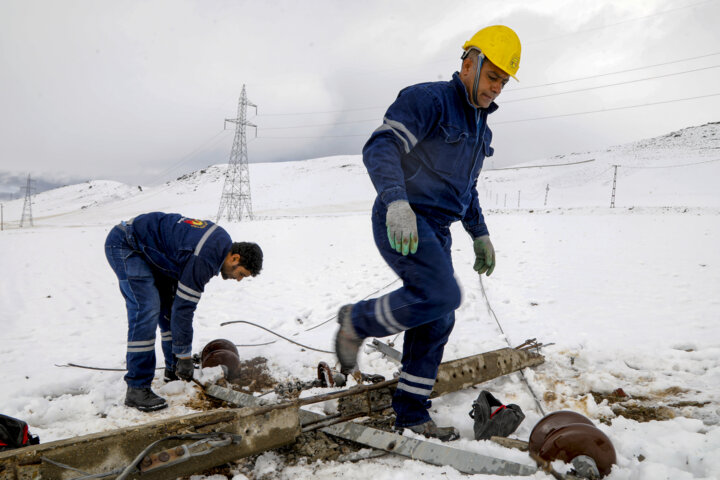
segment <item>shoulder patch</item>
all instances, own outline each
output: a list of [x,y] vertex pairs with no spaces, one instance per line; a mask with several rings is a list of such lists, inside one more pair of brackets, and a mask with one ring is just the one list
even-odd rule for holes
[[207,227],[208,223],[207,222],[203,220],[193,219],[183,217],[180,221],[183,223],[187,224],[194,228],[197,228],[202,229]]

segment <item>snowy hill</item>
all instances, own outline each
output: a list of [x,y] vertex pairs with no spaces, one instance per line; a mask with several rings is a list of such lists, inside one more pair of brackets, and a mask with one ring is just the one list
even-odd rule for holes
[[[720,207],[720,196],[714,182],[720,173],[720,122],[688,128],[659,137],[613,147],[597,152],[573,153],[497,170],[487,168],[482,172],[479,184],[480,199],[484,209],[512,209],[518,207],[518,195],[521,208],[556,208],[609,206],[612,193],[614,166],[618,164],[615,207]],[[38,225],[54,224],[58,216],[71,223],[76,216],[103,224],[111,213],[117,218],[128,218],[146,210],[177,211],[204,218],[215,218],[224,180],[225,165],[216,165],[181,176],[175,180],[156,186],[135,187],[108,181],[92,181],[43,192],[34,197],[33,214]],[[375,194],[359,156],[340,156],[301,161],[250,165],[254,214],[261,216],[284,216],[367,211]],[[22,212],[23,198],[4,203],[6,224],[11,227],[18,225]],[[528,168],[554,164],[550,167]],[[284,187],[274,188],[284,182]]]
[[[521,207],[561,207],[610,206],[613,185],[614,165],[618,165],[616,187],[616,207],[652,207],[665,206],[720,207],[720,195],[714,181],[720,173],[720,122],[688,128],[659,137],[613,147],[597,152],[574,153],[519,165],[515,168],[481,172],[486,197],[480,196],[481,203],[492,208],[517,207],[519,190]],[[541,168],[525,168],[535,165],[564,165]]]
[[[534,165],[592,162],[566,166],[483,171],[478,191],[498,257],[496,271],[480,285],[474,271],[472,246],[460,225],[453,225],[453,260],[464,297],[443,359],[448,360],[520,343],[530,337],[552,345],[544,349],[546,363],[525,373],[545,412],[569,408],[589,416],[613,441],[619,460],[609,479],[720,479],[720,248],[720,194],[711,182],[720,175],[719,125],[714,123],[627,145],[539,160]],[[146,415],[124,407],[123,373],[56,367],[71,362],[100,367],[123,368],[127,323],[117,281],[105,259],[103,246],[108,230],[119,221],[154,209],[214,219],[223,185],[225,165],[215,165],[158,186],[129,186],[107,181],[92,181],[38,194],[34,202],[35,228],[17,228],[23,199],[5,203],[5,231],[0,232],[0,308],[3,330],[0,363],[6,388],[0,389],[0,413],[25,419],[44,442],[190,413],[197,407],[197,393],[190,384],[156,380],[152,387],[171,404],[167,410]],[[250,166],[255,222],[221,223],[235,240],[257,241],[266,253],[263,274],[238,284],[214,279],[207,286],[195,316],[195,352],[217,337],[245,344],[275,343],[240,349],[242,360],[264,355],[277,381],[314,378],[318,361],[336,363],[333,355],[298,348],[246,325],[219,326],[223,321],[248,319],[314,348],[331,350],[336,323],[309,329],[331,319],[341,305],[398,288],[396,277],[379,256],[371,238],[369,211],[375,195],[359,155]],[[267,453],[247,470],[207,478],[351,478],[469,478],[448,467],[434,467],[392,456],[350,464],[331,462],[289,465],[276,453]],[[527,455],[474,439],[468,411],[479,390],[469,390],[434,399],[431,413],[439,424],[455,424],[463,436],[451,446],[533,465]],[[482,385],[503,401],[520,405],[527,417],[515,435],[524,440],[543,414],[521,376],[511,375]],[[391,377],[396,367],[376,353],[363,352],[359,361],[363,370]],[[615,165],[619,165],[614,209],[609,208]],[[609,395],[619,387],[630,397],[612,404]],[[645,417],[630,415],[642,409]]]

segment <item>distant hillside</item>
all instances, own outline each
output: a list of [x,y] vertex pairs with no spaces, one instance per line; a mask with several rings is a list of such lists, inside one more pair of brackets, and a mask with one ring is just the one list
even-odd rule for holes
[[[0,172],[0,200],[3,201],[25,197],[25,188],[27,184],[27,174],[21,174],[5,172]],[[51,179],[40,176],[31,175],[31,179],[33,183],[34,193],[39,193],[54,189],[65,185],[77,183],[83,181],[77,178],[64,180]]]
[[[720,207],[720,198],[715,179],[720,177],[720,122],[687,128],[658,137],[611,147],[601,151],[561,155],[509,168],[483,171],[478,183],[479,200],[484,209],[550,208],[609,207],[615,180],[615,207]],[[194,171],[160,185],[143,188],[110,181],[90,181],[53,189],[36,195],[33,202],[33,214],[40,226],[62,222],[112,222],[152,210],[175,212],[210,219],[216,218],[227,165],[220,164]],[[284,217],[337,214],[364,214],[368,212],[376,195],[359,155],[320,158],[291,162],[250,164],[252,205],[256,216]],[[10,227],[18,223],[22,212],[23,198],[4,204],[5,223]]]

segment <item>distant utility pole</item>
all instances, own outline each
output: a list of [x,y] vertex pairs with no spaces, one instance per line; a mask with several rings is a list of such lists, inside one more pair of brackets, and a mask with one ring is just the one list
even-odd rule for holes
[[20,224],[20,228],[24,227],[26,220],[31,228],[33,226],[32,207],[33,182],[31,178],[30,174],[28,174],[26,187],[25,188],[25,197],[21,219]]
[[3,231],[4,229],[4,205],[2,204],[0,204],[0,231]]
[[544,206],[548,205],[547,204],[548,195],[549,191],[549,184],[546,185],[546,190],[544,202]]
[[620,165],[614,165],[614,171],[613,182],[611,198],[611,203],[610,208],[615,208],[616,185],[617,174],[617,170],[619,166]]
[[254,107],[257,115],[257,106],[247,100],[245,85],[243,86],[238,105],[237,119],[225,119],[225,126],[228,122],[236,124],[235,135],[222,193],[216,221],[219,222],[224,212],[228,221],[241,221],[244,211],[248,219],[253,220],[247,148],[246,126],[255,127],[257,136],[257,126],[247,121],[247,106]]

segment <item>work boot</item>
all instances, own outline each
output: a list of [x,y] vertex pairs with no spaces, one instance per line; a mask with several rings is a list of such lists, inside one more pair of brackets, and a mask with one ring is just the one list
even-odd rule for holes
[[144,412],[150,412],[160,410],[168,407],[166,400],[154,393],[150,387],[140,388],[134,388],[128,386],[125,401],[126,406],[132,407]]
[[356,368],[357,362],[357,355],[363,339],[358,336],[353,326],[351,315],[353,305],[349,304],[340,308],[337,316],[340,327],[336,335],[335,344],[336,354],[341,365],[341,373],[348,375]]
[[179,378],[176,374],[174,370],[175,369],[171,369],[165,368],[164,373],[164,382],[168,383],[169,382],[179,380]]
[[458,430],[453,427],[438,427],[432,419],[424,423],[412,426],[406,428],[414,432],[422,435],[428,438],[436,438],[444,442],[456,440],[460,437]]

